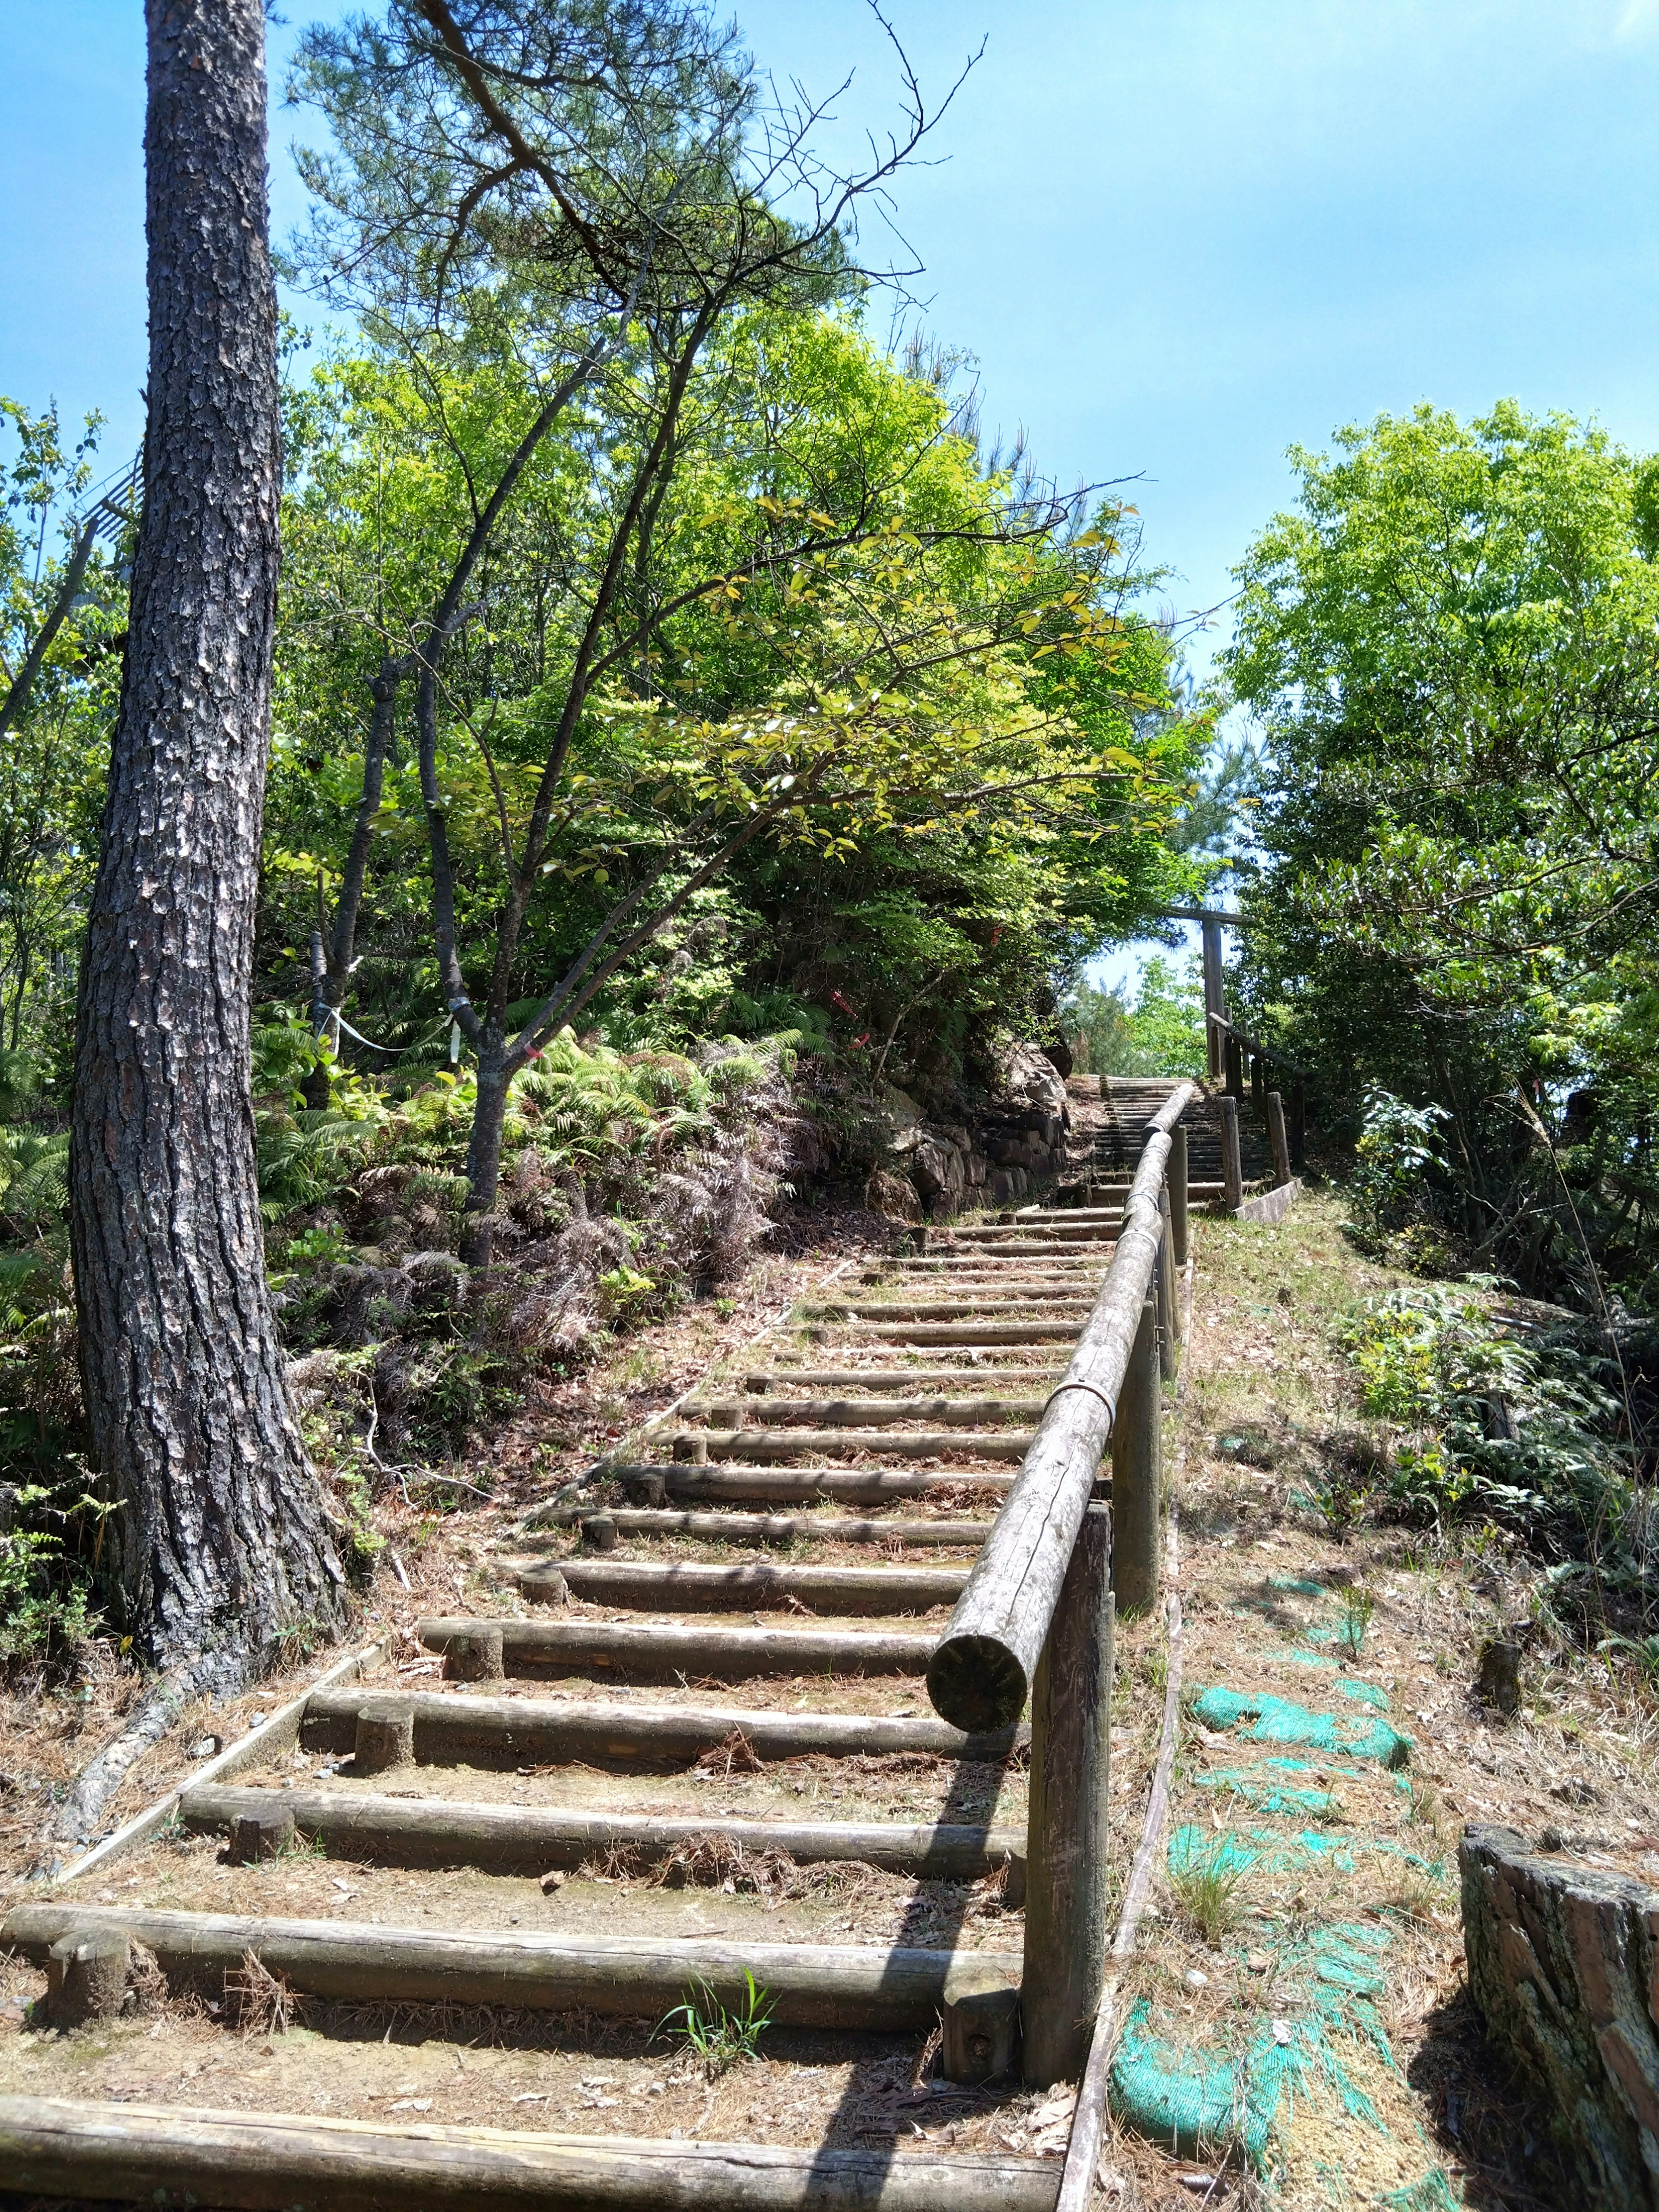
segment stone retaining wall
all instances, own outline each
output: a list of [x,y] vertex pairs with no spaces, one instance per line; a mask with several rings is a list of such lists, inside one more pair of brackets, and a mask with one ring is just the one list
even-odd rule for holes
[[1509,1827],[1470,1826],[1459,1848],[1465,1942],[1470,1988],[1496,2044],[1513,2051],[1547,2098],[1563,2151],[1583,2191],[1585,2212],[1659,2212],[1659,1890],[1638,1880],[1534,1848]]

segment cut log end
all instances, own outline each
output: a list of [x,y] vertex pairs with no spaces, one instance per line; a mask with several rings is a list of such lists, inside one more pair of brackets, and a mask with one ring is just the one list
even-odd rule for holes
[[946,1638],[938,1645],[927,1669],[928,1693],[937,1714],[969,1735],[981,1735],[1008,1727],[1020,1719],[1030,1687],[1018,1656],[997,1638],[971,1634]]

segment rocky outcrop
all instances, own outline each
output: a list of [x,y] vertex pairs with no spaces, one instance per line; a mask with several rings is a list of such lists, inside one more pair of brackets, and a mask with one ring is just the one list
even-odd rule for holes
[[1460,1847],[1465,1945],[1470,1986],[1493,2040],[1513,2052],[1548,2099],[1558,2136],[1583,2192],[1583,2202],[1601,2212],[1659,2212],[1659,1890],[1639,1880],[1534,1848],[1513,1829],[1471,1826]]
[[[880,1158],[866,1188],[866,1202],[891,1218],[910,1221],[948,1218],[968,1205],[978,1203],[988,1174],[988,1164],[964,1127],[928,1122],[908,1095],[889,1086],[881,1095],[876,1133]],[[900,1186],[906,1186],[914,1196],[908,1202]]]
[[[866,1188],[866,1200],[877,1210],[902,1220],[950,1218],[967,1206],[1007,1204],[1026,1197],[1034,1178],[1060,1171],[1066,1164],[1066,1135],[1070,1118],[1065,1080],[1050,1058],[1033,1045],[1016,1044],[999,1056],[994,1088],[975,1131],[959,1124],[930,1121],[905,1092],[884,1087],[878,1105],[875,1133],[878,1164]],[[915,1193],[916,1209],[911,1209],[897,1185],[907,1181]]]
[[1066,1134],[1071,1121],[1065,1080],[1051,1060],[1034,1046],[1018,1044],[1006,1049],[997,1060],[995,1092],[981,1121],[980,1139],[993,1169],[990,1194],[994,1200],[1024,1197],[1033,1176],[1062,1170],[1066,1161]]

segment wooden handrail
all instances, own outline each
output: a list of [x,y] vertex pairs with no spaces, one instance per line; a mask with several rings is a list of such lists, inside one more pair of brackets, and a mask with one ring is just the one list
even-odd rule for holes
[[1017,1721],[1024,1707],[1111,1430],[1123,1381],[1165,1231],[1160,1202],[1174,1126],[1200,1089],[1184,1081],[1148,1123],[1146,1145],[1126,1201],[1115,1257],[1063,1379],[1053,1393],[1018,1474],[989,1534],[927,1672],[929,1696],[937,1713],[957,1726],[981,1729]]
[[1252,1055],[1273,1060],[1280,1069],[1302,1079],[1307,1079],[1307,1071],[1285,1055],[1280,1048],[1252,1037],[1227,1016],[1212,1012],[1206,1018],[1209,1025],[1230,1034]]

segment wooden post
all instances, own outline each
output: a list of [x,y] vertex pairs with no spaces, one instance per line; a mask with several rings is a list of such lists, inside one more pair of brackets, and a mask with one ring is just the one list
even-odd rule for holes
[[1299,1172],[1304,1165],[1306,1111],[1306,1089],[1304,1079],[1298,1077],[1294,1079],[1291,1095],[1290,1138],[1292,1170]]
[[1159,1370],[1163,1381],[1173,1381],[1176,1370],[1176,1300],[1173,1261],[1173,1244],[1167,1189],[1160,1192],[1161,1239],[1154,1277],[1154,1292],[1157,1304]]
[[1024,2079],[1033,2087],[1080,2078],[1100,1994],[1108,1936],[1105,1882],[1109,1840],[1108,1796],[1114,1623],[1110,1576],[1112,1527],[1109,1508],[1090,1505],[1070,1560],[1034,1684],[1022,1999]]
[[1236,1099],[1242,1098],[1243,1085],[1243,1050],[1237,1037],[1230,1030],[1224,1035],[1224,1051],[1225,1088],[1227,1094]]
[[1273,1183],[1277,1188],[1291,1182],[1291,1158],[1282,1097],[1278,1090],[1267,1093],[1267,1111],[1273,1166]]
[[1146,1299],[1121,1389],[1112,1434],[1113,1528],[1111,1588],[1118,1614],[1144,1614],[1156,1604],[1159,1586],[1160,1393],[1157,1352],[1157,1318],[1153,1299]]
[[1212,1080],[1221,1074],[1224,1031],[1217,1025],[1225,1014],[1219,922],[1207,917],[1201,924],[1201,949],[1206,1034],[1207,1073]]
[[1264,1061],[1260,1053],[1252,1053],[1249,1060],[1249,1073],[1251,1099],[1253,1105],[1259,1113],[1263,1109],[1266,1083]]
[[1176,1265],[1184,1268],[1189,1255],[1188,1202],[1188,1133],[1184,1126],[1177,1126],[1171,1133],[1171,1148],[1166,1169],[1166,1186],[1170,1205]]
[[1220,1102],[1222,1118],[1221,1133],[1222,1172],[1224,1203],[1230,1212],[1235,1212],[1243,1202],[1243,1183],[1237,1102],[1232,1096],[1226,1096]]

